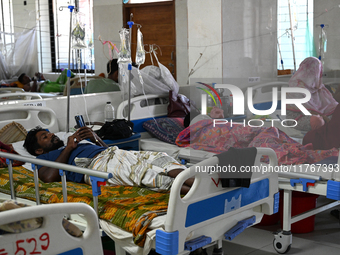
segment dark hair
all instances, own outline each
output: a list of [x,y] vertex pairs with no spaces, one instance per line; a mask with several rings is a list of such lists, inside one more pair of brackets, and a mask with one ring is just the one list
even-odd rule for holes
[[118,72],[118,64],[117,59],[114,59],[110,60],[107,64],[107,71],[108,75],[110,75],[116,72],[117,70]]
[[27,135],[24,143],[23,146],[31,155],[38,156],[35,152],[38,149],[40,149],[40,147],[37,140],[36,135],[38,132],[46,130],[39,126],[38,126],[33,129],[29,131]]
[[23,73],[18,77],[18,81],[21,83],[23,83],[23,80],[26,75],[27,74]]

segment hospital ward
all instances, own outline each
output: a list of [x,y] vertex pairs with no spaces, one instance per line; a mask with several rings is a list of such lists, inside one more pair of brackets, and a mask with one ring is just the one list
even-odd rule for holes
[[59,255],[264,255],[286,254],[311,255],[340,254],[340,52],[338,48],[340,37],[340,0],[45,0],[0,0],[0,255],[24,255],[28,254]]

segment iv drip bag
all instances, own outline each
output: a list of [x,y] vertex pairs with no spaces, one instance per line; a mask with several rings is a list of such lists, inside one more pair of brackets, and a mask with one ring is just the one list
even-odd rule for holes
[[73,25],[71,34],[72,38],[72,48],[75,49],[82,49],[86,48],[85,37],[85,28],[83,24],[79,21],[80,16],[79,13],[75,13],[73,16]]
[[131,58],[130,39],[130,34],[128,30],[124,28],[119,32],[121,41],[119,56],[118,59],[118,63],[121,62],[131,62]]
[[145,60],[145,53],[143,41],[143,36],[139,28],[138,27],[137,34],[137,43],[136,58],[135,60],[137,65],[139,66],[143,64],[144,64]]

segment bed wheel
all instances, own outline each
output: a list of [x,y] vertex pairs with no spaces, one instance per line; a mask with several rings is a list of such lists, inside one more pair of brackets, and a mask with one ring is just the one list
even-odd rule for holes
[[278,232],[280,233],[274,234],[274,236],[273,245],[275,250],[280,254],[284,254],[288,252],[290,250],[292,241],[292,236],[290,232],[288,233]]

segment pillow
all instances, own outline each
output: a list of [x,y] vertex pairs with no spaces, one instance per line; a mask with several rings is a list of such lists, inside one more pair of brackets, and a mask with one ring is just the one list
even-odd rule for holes
[[170,118],[166,117],[164,118],[152,119],[147,121],[143,123],[143,128],[144,128],[160,140],[171,144],[175,144],[176,139],[178,135],[181,131],[185,129],[184,124],[184,118]]
[[27,132],[23,126],[19,123],[15,122],[13,122],[4,126],[0,131],[0,141],[6,144],[13,143],[19,141],[25,140],[27,133]]

